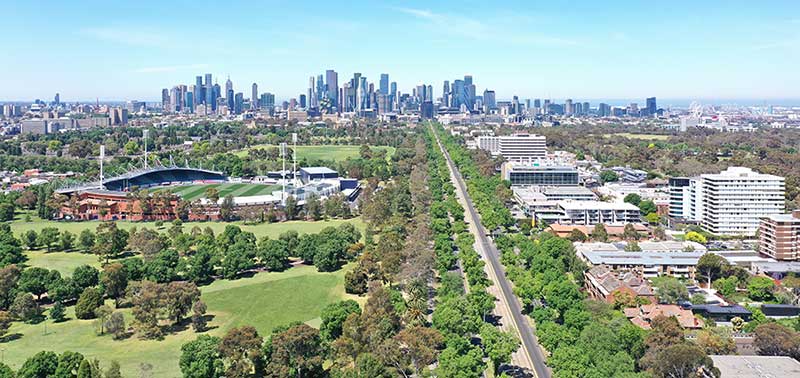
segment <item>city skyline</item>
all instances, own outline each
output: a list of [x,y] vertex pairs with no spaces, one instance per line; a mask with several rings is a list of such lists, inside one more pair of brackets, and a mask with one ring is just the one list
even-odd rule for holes
[[[5,13],[13,15],[0,29],[11,35],[6,48],[25,51],[0,64],[7,76],[0,92],[2,102],[49,98],[59,92],[64,101],[158,99],[158,89],[180,83],[191,84],[194,74],[211,71],[219,79],[230,77],[245,94],[252,83],[284,100],[305,92],[308,77],[332,68],[344,76],[360,71],[377,85],[381,73],[389,73],[401,92],[407,92],[420,83],[432,84],[439,94],[441,81],[469,73],[480,80],[479,90],[494,89],[498,99],[522,98],[641,99],[653,95],[665,99],[779,100],[800,98],[800,78],[791,67],[800,57],[800,19],[796,18],[800,5],[784,1],[723,7],[679,1],[668,4],[597,4],[582,1],[571,5],[514,3],[501,8],[489,3],[413,2],[376,4],[367,2],[339,3],[309,2],[273,13],[276,4],[236,3],[223,7],[210,3],[157,3],[146,1],[129,4],[102,4],[103,12],[85,12],[94,5],[91,1],[78,7],[67,4],[9,4]],[[34,30],[29,26],[41,18],[50,21]],[[141,13],[157,7],[160,11],[142,18]],[[109,22],[108,13],[119,16]]]

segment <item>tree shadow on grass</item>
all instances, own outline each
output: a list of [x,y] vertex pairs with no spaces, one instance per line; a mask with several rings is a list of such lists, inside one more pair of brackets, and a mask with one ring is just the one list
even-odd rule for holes
[[18,333],[12,333],[14,334],[9,334],[2,337],[0,337],[0,343],[4,343],[20,339],[23,335],[24,334]]

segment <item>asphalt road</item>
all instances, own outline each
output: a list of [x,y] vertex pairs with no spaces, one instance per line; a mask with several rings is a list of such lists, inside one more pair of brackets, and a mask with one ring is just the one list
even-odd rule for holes
[[[538,342],[526,317],[522,314],[521,307],[511,287],[499,258],[499,252],[487,233],[481,222],[478,214],[473,205],[472,201],[467,192],[466,186],[460,173],[452,161],[446,149],[442,148],[449,167],[456,179],[456,188],[466,201],[469,220],[473,222],[479,233],[475,236],[479,246],[483,251],[482,256],[486,256],[497,280],[495,284],[499,286],[511,313],[512,320],[520,335],[522,347],[533,365],[534,373],[537,378],[551,378],[551,372],[545,364],[545,360]],[[441,145],[438,139],[438,135],[436,133],[437,143]]]

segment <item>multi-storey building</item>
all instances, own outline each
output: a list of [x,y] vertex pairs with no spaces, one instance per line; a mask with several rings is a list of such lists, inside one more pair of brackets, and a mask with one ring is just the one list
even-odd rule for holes
[[706,174],[689,179],[688,183],[682,178],[671,182],[670,212],[675,215],[682,214],[685,220],[696,221],[705,229],[711,233],[725,235],[753,235],[759,227],[760,218],[783,213],[785,197],[785,178],[778,176],[758,173],[748,168],[740,167],[731,167],[718,174]]
[[546,137],[532,134],[520,133],[508,136],[500,136],[498,146],[500,154],[508,161],[525,162],[531,162],[545,157],[547,152],[546,143]]
[[600,223],[610,225],[624,225],[630,223],[641,223],[640,209],[636,206],[628,203],[613,203],[598,201],[578,201],[566,200],[557,202],[558,209],[561,214],[558,223],[569,225],[584,225],[591,226]]
[[782,214],[772,215],[761,218],[759,230],[759,252],[762,254],[778,260],[796,260],[800,259],[800,217],[800,210],[796,210],[789,214]]
[[552,186],[577,186],[579,183],[579,174],[576,167],[552,165],[526,164],[510,162],[503,163],[501,172],[503,179],[511,181],[512,186],[529,186],[533,185]]

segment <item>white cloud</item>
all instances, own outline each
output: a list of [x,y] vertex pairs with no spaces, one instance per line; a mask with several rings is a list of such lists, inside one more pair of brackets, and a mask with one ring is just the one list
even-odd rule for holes
[[161,66],[144,67],[142,68],[136,69],[132,72],[139,73],[162,73],[167,72],[186,71],[202,69],[208,68],[208,64],[193,64],[189,65],[181,65]]
[[524,26],[529,26],[532,22],[530,18],[522,19],[515,15],[502,17],[492,20],[483,21],[468,17],[454,14],[437,13],[426,9],[406,8],[391,8],[396,11],[412,16],[428,23],[430,27],[434,28],[437,34],[447,34],[465,37],[478,41],[492,41],[525,47],[530,46],[574,46],[580,43],[570,39],[549,35],[534,31],[525,30]]

